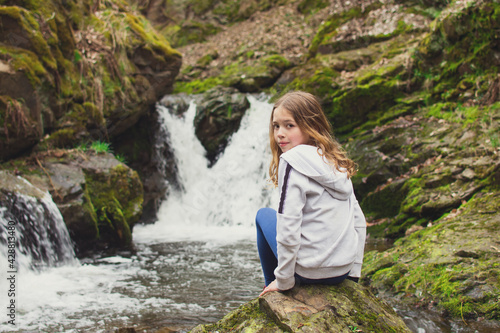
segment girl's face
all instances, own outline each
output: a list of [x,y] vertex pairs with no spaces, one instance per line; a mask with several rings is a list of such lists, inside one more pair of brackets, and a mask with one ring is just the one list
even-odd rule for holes
[[309,136],[300,129],[292,115],[289,111],[281,107],[274,110],[272,122],[273,127],[274,131],[274,137],[275,141],[280,147],[282,152],[284,153],[289,150],[298,145],[303,144],[307,144],[310,140]]

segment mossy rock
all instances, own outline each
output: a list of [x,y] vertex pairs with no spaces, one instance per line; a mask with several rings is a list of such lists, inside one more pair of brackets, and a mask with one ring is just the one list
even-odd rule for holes
[[20,154],[37,142],[40,139],[42,132],[39,119],[33,117],[28,107],[21,101],[13,99],[9,96],[0,96],[0,160],[4,160]]
[[498,256],[496,236],[500,229],[500,216],[495,208],[500,204],[498,191],[487,190],[481,192],[455,212],[441,218],[435,225],[425,228],[397,241],[393,248],[380,253],[371,252],[366,255],[363,273],[366,277],[364,282],[380,289],[384,289],[396,294],[402,294],[414,304],[433,304],[454,318],[473,319],[480,317],[496,320],[500,319],[498,296],[500,289],[500,280],[497,273],[500,266],[500,257]]
[[231,135],[238,130],[243,115],[250,105],[246,96],[240,93],[235,88],[229,88],[221,87],[212,89],[203,94],[201,100],[198,102],[196,115],[194,121],[195,133],[206,150],[208,159],[210,163],[214,163],[219,155],[225,148]]
[[296,286],[291,290],[283,293],[273,292],[251,301],[230,313],[217,323],[197,326],[190,332],[194,333],[205,332],[245,332],[249,331],[260,332],[349,332],[356,330],[367,332],[410,332],[402,320],[391,307],[377,299],[369,290],[351,281],[347,280],[336,286]]
[[142,211],[143,192],[141,182],[137,173],[122,164],[119,164],[114,167],[104,172],[96,172],[95,169],[84,169],[86,186],[98,219],[99,235],[100,239],[121,246],[130,246],[132,242],[132,229],[134,225],[140,218]]
[[183,22],[182,26],[175,29],[170,29],[170,31],[176,31],[168,37],[174,47],[179,47],[194,43],[204,42],[207,36],[213,35],[217,33],[222,30],[220,28],[210,23],[206,23],[194,21]]
[[1,168],[16,172],[24,177],[35,186],[43,191],[49,191],[54,201],[60,210],[74,244],[77,255],[84,256],[95,251],[112,248],[129,248],[132,244],[131,233],[134,225],[139,219],[142,213],[143,191],[142,184],[137,173],[119,161],[111,153],[99,153],[89,150],[85,152],[78,149],[70,150],[53,150],[39,153],[26,157],[4,163]]
[[[34,1],[4,1],[0,11],[0,63],[0,95],[6,95],[19,101],[23,100],[33,118],[40,122],[40,134],[49,134],[48,138],[38,146],[38,150],[54,148],[69,148],[83,141],[95,139],[107,140],[131,127],[160,97],[172,90],[172,85],[181,63],[181,55],[160,35],[156,32],[148,21],[134,10],[127,2],[116,0],[100,4],[96,6],[87,1],[72,2],[62,6],[56,1],[47,1],[42,4]],[[31,144],[25,149],[33,147],[33,140],[26,140]]]
[[9,7],[3,5],[0,9],[0,37],[1,35],[0,41],[5,44],[24,49],[26,49],[38,55],[41,60],[46,67],[51,70],[56,70],[57,66],[56,61],[45,38],[42,34],[40,25],[32,13],[24,8],[16,6]]
[[434,93],[449,96],[448,89],[454,89],[460,81],[469,76],[479,77],[490,72],[496,73],[499,62],[493,53],[498,51],[498,37],[491,31],[495,31],[499,28],[500,6],[496,1],[485,0],[472,5],[468,3],[454,2],[445,10],[441,14],[433,24],[431,32],[422,40],[415,53],[415,71],[420,74],[420,81],[431,78],[441,83],[434,87]]
[[[217,86],[231,87],[236,88],[241,92],[257,92],[271,87],[279,78],[283,72],[291,66],[291,62],[281,55],[272,54],[256,59],[246,59],[241,56],[238,60],[223,68],[222,72],[215,76],[204,79],[195,79],[188,82],[176,82],[175,92],[192,94],[195,93],[203,93]],[[192,73],[198,69],[191,68]]]

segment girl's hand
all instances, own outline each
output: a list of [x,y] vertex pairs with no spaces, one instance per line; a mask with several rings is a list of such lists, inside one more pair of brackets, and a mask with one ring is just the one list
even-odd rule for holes
[[262,292],[259,296],[261,296],[268,292],[275,291],[279,291],[278,287],[277,289],[277,284],[275,279],[274,281],[269,284]]

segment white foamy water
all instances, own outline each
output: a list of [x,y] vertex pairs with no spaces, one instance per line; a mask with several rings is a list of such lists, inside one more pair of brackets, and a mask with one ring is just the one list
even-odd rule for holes
[[172,115],[166,107],[159,108],[164,125],[170,134],[170,140],[178,167],[182,190],[171,193],[168,200],[163,203],[159,211],[159,221],[153,225],[139,226],[134,229],[134,241],[139,242],[198,240],[234,241],[241,239],[255,239],[254,218],[258,208],[271,205],[277,199],[274,191],[267,181],[270,158],[268,127],[272,107],[269,103],[258,100],[251,96],[247,96],[252,105],[243,118],[238,132],[233,135],[229,144],[214,166],[208,168],[204,149],[194,134],[193,120],[196,113],[196,107],[193,102],[183,117]]

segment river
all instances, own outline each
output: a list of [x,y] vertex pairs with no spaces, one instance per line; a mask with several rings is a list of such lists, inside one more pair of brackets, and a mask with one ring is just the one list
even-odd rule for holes
[[[263,288],[263,282],[255,241],[253,219],[259,207],[277,205],[277,193],[266,181],[270,153],[268,147],[268,125],[271,107],[262,97],[248,96],[251,106],[241,123],[240,130],[234,134],[224,153],[212,167],[208,169],[203,148],[195,136],[192,124],[196,106],[193,102],[183,116],[171,115],[165,107],[158,105],[161,120],[168,131],[179,172],[180,190],[172,192],[160,208],[158,222],[148,225],[137,225],[133,230],[134,250],[78,260],[72,255],[58,263],[48,263],[43,267],[31,267],[29,258],[20,258],[21,262],[16,278],[16,326],[8,324],[3,314],[0,324],[0,332],[111,332],[120,327],[133,327],[139,332],[153,332],[163,326],[182,333],[199,324],[214,322],[233,309],[257,296]],[[398,309],[413,332],[488,332],[445,320],[430,314],[409,309]],[[0,287],[2,292],[8,288],[5,276],[6,253],[0,251],[2,273]],[[56,206],[47,205],[56,220],[60,218]],[[1,306],[4,310],[8,300],[2,294]],[[6,225],[8,219],[0,215],[0,221]],[[64,228],[60,222],[57,228]]]

